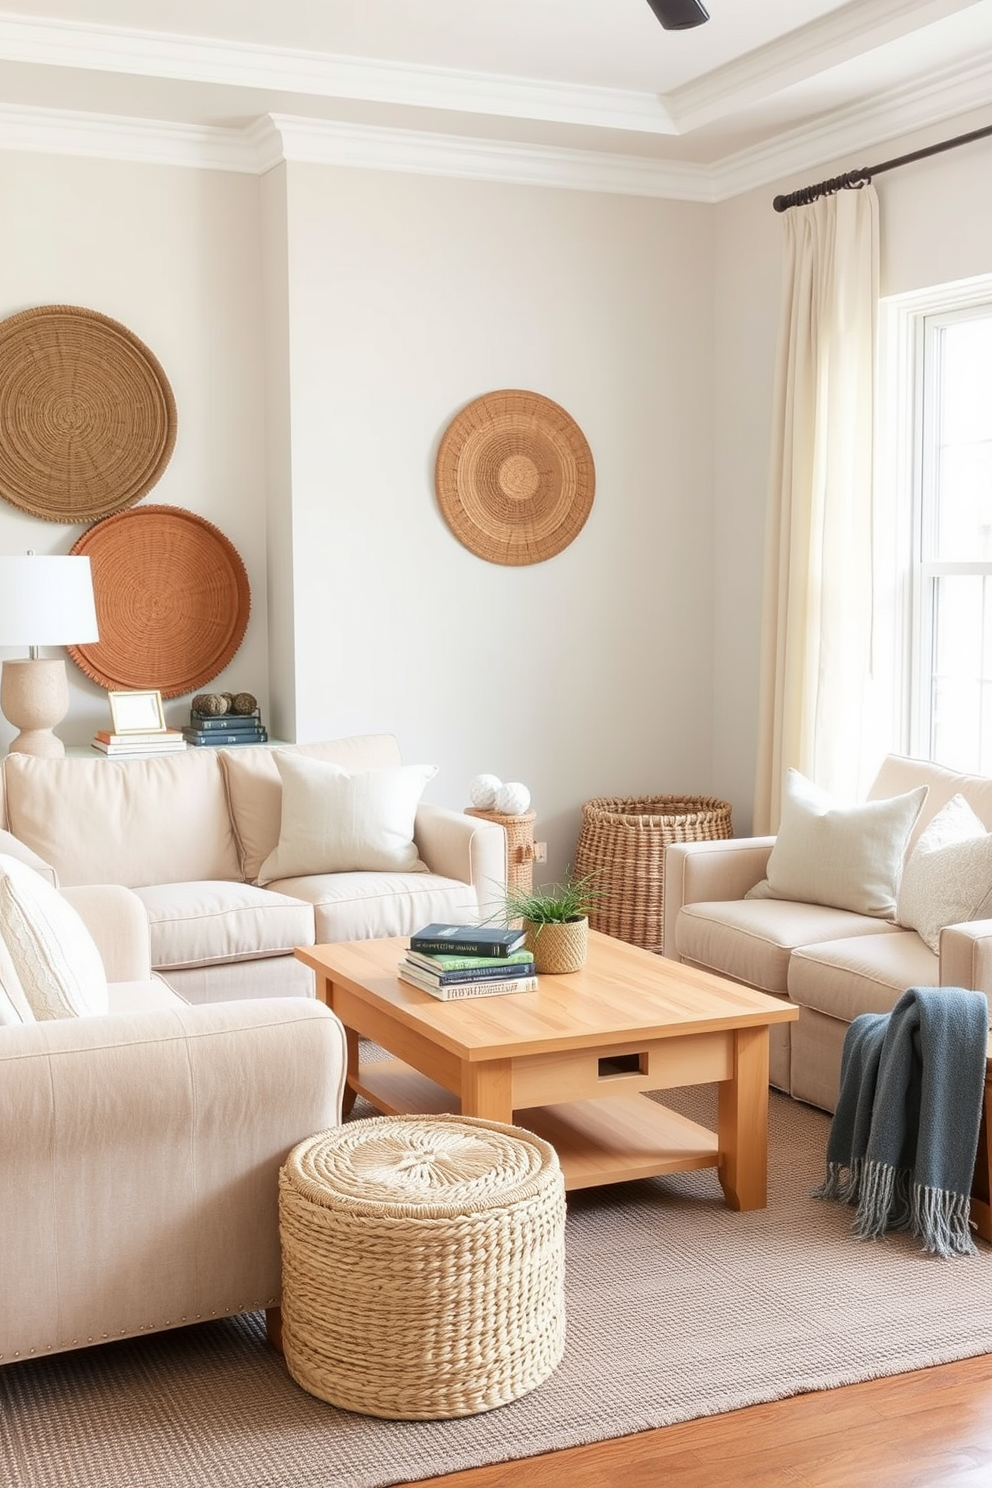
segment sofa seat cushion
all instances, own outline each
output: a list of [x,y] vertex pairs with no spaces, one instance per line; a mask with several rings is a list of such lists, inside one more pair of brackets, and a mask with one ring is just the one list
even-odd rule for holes
[[883,936],[845,938],[799,948],[792,954],[787,985],[792,1001],[849,1024],[860,1013],[889,1013],[902,993],[911,987],[939,985],[939,960],[915,931],[901,929]]
[[134,890],[146,907],[149,921],[152,965],[160,971],[231,962],[290,953],[296,946],[314,944],[314,913],[310,904],[285,894],[237,882],[199,881],[138,888]]
[[308,901],[313,906],[316,944],[409,935],[430,922],[471,923],[478,921],[479,911],[475,889],[465,883],[429,873],[388,873],[356,872],[285,879],[269,885],[267,889]]
[[794,948],[841,937],[886,936],[898,932],[898,927],[874,917],[817,905],[776,899],[759,899],[690,903],[682,908],[675,925],[679,958],[764,991],[781,996],[788,995],[788,967]]

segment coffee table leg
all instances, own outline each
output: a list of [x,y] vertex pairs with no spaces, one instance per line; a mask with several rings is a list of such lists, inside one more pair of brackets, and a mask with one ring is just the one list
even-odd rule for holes
[[461,1114],[468,1116],[473,1116],[492,1121],[507,1123],[512,1123],[512,1089],[511,1060],[505,1059],[478,1063],[463,1063],[462,1069]]
[[719,1176],[728,1206],[739,1211],[765,1207],[767,1200],[767,1139],[769,1044],[768,1026],[736,1030],[735,1038],[735,1073],[731,1079],[720,1083],[718,1090],[718,1137],[720,1152]]
[[360,1044],[359,1034],[352,1029],[346,1027],[347,1067],[346,1080],[342,1103],[342,1115],[349,1115],[355,1103],[356,1097],[355,1083],[358,1079],[360,1058],[359,1054]]

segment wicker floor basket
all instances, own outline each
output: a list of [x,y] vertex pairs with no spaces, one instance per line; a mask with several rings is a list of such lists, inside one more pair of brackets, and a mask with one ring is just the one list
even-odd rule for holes
[[541,1383],[560,1362],[564,1346],[564,1184],[557,1156],[548,1143],[521,1128],[459,1116],[405,1116],[362,1119],[309,1138],[292,1150],[280,1174],[280,1234],[282,1249],[282,1340],[289,1373],[307,1392],[345,1409],[392,1419],[441,1419],[475,1414],[512,1401]]
[[708,797],[653,796],[637,798],[597,798],[584,803],[581,828],[575,856],[575,872],[580,875],[595,873],[594,883],[601,895],[589,917],[592,928],[661,954],[663,950],[664,910],[664,852],[671,843],[731,838],[732,834],[732,812],[730,802]]

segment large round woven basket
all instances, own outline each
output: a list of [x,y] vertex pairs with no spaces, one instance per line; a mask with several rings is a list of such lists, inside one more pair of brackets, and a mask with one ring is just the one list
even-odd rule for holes
[[732,837],[732,810],[729,802],[716,798],[665,795],[635,798],[600,797],[584,803],[580,833],[575,856],[575,872],[580,875],[594,873],[599,896],[589,918],[594,929],[661,954],[664,947],[664,854],[668,844]]
[[54,522],[75,523],[102,518],[134,504],[157,483],[169,461],[176,439],[176,403],[167,376],[154,354],[124,325],[95,311],[68,305],[42,305],[0,321],[0,496],[23,511]]
[[69,655],[87,676],[108,689],[158,689],[165,699],[193,692],[218,676],[240,648],[249,622],[251,597],[247,573],[242,559],[226,535],[201,516],[174,506],[146,505],[110,517],[88,529],[70,551],[91,557],[99,630],[98,642],[67,647]]
[[282,1342],[290,1375],[309,1393],[347,1410],[394,1419],[441,1419],[476,1414],[516,1399],[543,1381],[560,1362],[564,1346],[564,1184],[556,1154],[548,1143],[522,1129],[465,1116],[370,1117],[316,1135],[295,1146],[281,1170],[279,1204],[282,1257]]

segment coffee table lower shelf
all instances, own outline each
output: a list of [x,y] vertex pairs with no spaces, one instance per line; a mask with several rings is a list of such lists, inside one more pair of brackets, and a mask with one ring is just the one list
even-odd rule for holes
[[[716,1134],[642,1094],[638,1093],[515,1110],[513,1121],[550,1141],[559,1157],[568,1190],[634,1180],[676,1172],[718,1167],[720,1159]],[[398,1059],[363,1063],[352,1088],[385,1115],[426,1114],[460,1111],[458,1097]]]

